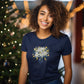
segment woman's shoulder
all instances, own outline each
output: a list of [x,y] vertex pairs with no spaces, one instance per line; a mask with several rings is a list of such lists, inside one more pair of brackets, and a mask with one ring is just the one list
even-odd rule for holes
[[64,41],[69,40],[70,40],[69,36],[67,34],[61,33],[60,37],[58,38]]
[[34,34],[34,32],[30,32],[26,33],[23,37],[24,38],[32,37]]
[[68,38],[68,35],[64,33],[60,32],[60,38]]

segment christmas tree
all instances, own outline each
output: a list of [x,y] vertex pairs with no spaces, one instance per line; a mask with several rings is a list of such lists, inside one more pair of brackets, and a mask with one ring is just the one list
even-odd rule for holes
[[13,1],[5,0],[0,0],[0,84],[18,84],[18,79],[19,73],[21,62],[21,48],[22,38],[25,33],[30,32],[30,30],[24,29],[20,30],[18,26],[16,25],[15,24],[16,20],[22,15],[20,14],[19,13],[17,17],[12,16],[12,14],[18,9],[12,9],[12,4],[14,3]]

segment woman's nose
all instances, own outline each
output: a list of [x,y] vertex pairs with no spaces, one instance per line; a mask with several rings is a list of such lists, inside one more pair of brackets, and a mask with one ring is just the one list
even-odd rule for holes
[[48,20],[48,16],[44,16],[44,20],[47,21]]

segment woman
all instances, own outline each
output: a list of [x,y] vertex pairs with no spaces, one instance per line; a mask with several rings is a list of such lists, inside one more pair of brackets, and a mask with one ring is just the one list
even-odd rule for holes
[[20,71],[19,80],[19,84],[24,84],[26,83],[27,75],[28,71],[29,73],[29,84],[62,84],[60,78],[61,75],[60,74],[58,70],[58,66],[61,54],[63,57],[64,64],[65,68],[65,71],[64,84],[70,84],[71,80],[72,73],[71,64],[71,44],[69,39],[67,35],[61,33],[60,31],[64,29],[68,19],[68,13],[65,7],[62,3],[62,2],[51,0],[43,0],[41,4],[42,5],[37,6],[32,12],[30,18],[30,28],[31,26],[34,30],[35,28],[35,32],[31,32],[27,34],[23,37],[22,46],[22,61]]

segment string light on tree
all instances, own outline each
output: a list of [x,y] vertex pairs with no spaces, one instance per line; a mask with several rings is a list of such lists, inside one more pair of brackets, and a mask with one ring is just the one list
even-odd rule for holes
[[1,44],[3,45],[1,46],[6,47],[7,46],[5,42]]
[[17,66],[17,63],[15,63],[15,66]]
[[10,43],[7,44],[10,45]]
[[10,56],[12,53],[13,52],[9,52]]
[[9,77],[8,82],[10,84],[12,83],[12,81],[11,77]]
[[0,55],[3,56],[3,54]]
[[10,31],[10,29],[7,30]]
[[14,44],[13,40],[11,43],[12,44]]
[[11,68],[9,71],[10,72],[12,72]]
[[1,8],[3,9],[3,5]]
[[6,12],[7,13],[9,13],[8,9]]
[[17,51],[18,55],[20,52],[21,51]]
[[4,3],[7,4],[7,1]]
[[0,32],[3,33],[3,31]]
[[4,18],[8,17],[6,16],[5,14]]
[[7,27],[7,24],[5,24],[5,27]]
[[13,36],[15,33],[16,32],[13,32],[9,35]]
[[15,58],[15,56],[13,56],[10,58],[14,60]]
[[2,70],[2,73],[4,73],[4,70]]
[[8,5],[5,6],[8,7]]
[[14,42],[17,43],[17,41]]
[[15,46],[14,44],[13,47]]
[[6,30],[6,28],[3,29]]
[[21,46],[21,43],[19,43],[19,46]]

